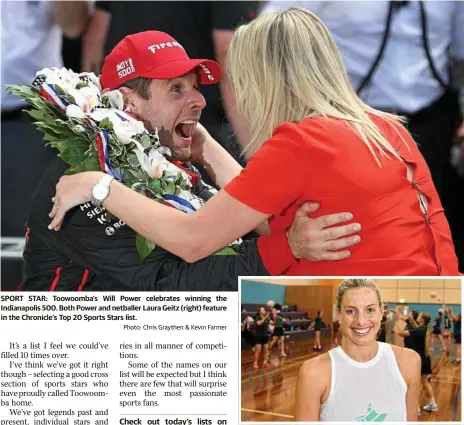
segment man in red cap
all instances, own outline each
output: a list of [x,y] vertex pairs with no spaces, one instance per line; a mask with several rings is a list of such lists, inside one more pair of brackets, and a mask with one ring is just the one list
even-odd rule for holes
[[[268,275],[257,250],[255,240],[244,242],[236,248],[237,255],[209,257],[191,264],[167,252],[153,253],[141,263],[136,248],[136,233],[119,220],[106,221],[104,209],[91,203],[83,204],[68,213],[61,230],[57,232],[48,230],[51,201],[58,181],[68,166],[57,157],[49,166],[32,199],[28,225],[28,235],[24,256],[26,263],[22,290],[188,290],[238,290],[238,276]],[[203,160],[201,142],[210,136],[198,125],[201,113],[206,103],[199,90],[199,84],[216,84],[221,77],[220,66],[213,61],[205,59],[190,59],[180,44],[166,33],[150,31],[126,36],[106,58],[102,71],[101,82],[103,88],[112,90],[118,88],[123,95],[125,109],[143,122],[148,131],[158,130],[161,144],[170,148],[173,158],[192,178],[192,192],[206,202],[215,192],[202,182],[198,172],[188,161],[192,159]],[[291,242],[293,253],[300,257],[316,260],[344,258],[343,253],[327,251],[329,234],[323,230],[328,226],[324,216],[313,220],[303,214],[297,214],[293,229]],[[213,145],[222,151],[220,163],[203,163],[211,173],[220,188],[240,172],[241,167],[217,144]],[[338,237],[353,233],[351,224],[339,228]],[[336,214],[330,225],[345,221],[344,214]],[[352,238],[344,238],[344,246],[354,245]],[[285,240],[276,240],[276,244],[289,243]],[[282,264],[282,273],[287,266]]]
[[204,59],[190,59],[181,45],[168,34],[157,31],[148,31],[125,37],[106,58],[102,69],[101,82],[103,88],[112,90],[119,88],[124,97],[124,102],[129,111],[143,121],[147,130],[153,132],[157,128],[159,133],[161,144],[170,148],[176,160],[190,160],[191,156],[192,135],[200,119],[201,111],[207,105],[199,89],[199,84],[216,84],[221,78],[221,69],[215,61]]

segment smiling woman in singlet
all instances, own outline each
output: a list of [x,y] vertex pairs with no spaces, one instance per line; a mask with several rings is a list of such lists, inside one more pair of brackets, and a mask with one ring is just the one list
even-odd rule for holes
[[296,391],[295,421],[377,421],[416,421],[420,381],[421,361],[419,355],[411,350],[376,341],[376,337],[379,330],[383,307],[380,293],[375,283],[368,279],[347,279],[340,284],[336,301],[337,311],[342,337],[342,344],[326,353],[305,362],[300,369]]

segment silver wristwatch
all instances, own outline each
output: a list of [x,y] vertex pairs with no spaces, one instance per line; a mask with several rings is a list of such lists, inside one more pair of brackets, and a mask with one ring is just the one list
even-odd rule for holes
[[110,185],[114,177],[106,173],[93,187],[91,191],[91,201],[93,205],[97,207],[101,207],[103,201],[109,196],[110,192]]

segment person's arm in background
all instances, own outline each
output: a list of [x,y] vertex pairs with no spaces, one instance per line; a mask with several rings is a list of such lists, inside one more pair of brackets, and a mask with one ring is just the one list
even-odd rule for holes
[[462,117],[463,119],[456,135],[464,141],[464,2],[455,2],[456,13],[455,14],[454,24],[452,30],[452,36],[451,53],[453,62],[452,63],[451,73],[452,77],[452,85],[460,91],[460,104]]
[[237,140],[242,150],[245,148],[249,140],[249,130],[245,121],[238,116],[233,88],[227,74],[226,58],[228,49],[235,30],[239,25],[250,21],[257,16],[261,2],[257,1],[231,1],[227,2],[211,2],[212,16],[212,36],[215,53],[215,58],[223,71],[223,76],[219,84],[222,101],[227,117],[236,135]]
[[110,1],[97,1],[94,14],[83,36],[83,40],[82,67],[84,72],[92,72],[99,74],[101,71],[105,55],[105,45],[111,20]]
[[79,37],[84,31],[90,19],[91,7],[91,1],[52,1],[52,7],[55,23],[60,26],[65,36],[71,39]]

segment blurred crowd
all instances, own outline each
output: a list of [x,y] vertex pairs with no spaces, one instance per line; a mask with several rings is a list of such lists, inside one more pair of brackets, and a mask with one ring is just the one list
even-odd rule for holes
[[[362,99],[373,107],[405,116],[408,120],[408,127],[418,144],[429,166],[451,227],[461,270],[464,266],[464,123],[462,118],[464,109],[464,2],[454,1],[427,2],[417,1],[391,1],[355,2],[335,1],[187,1],[183,2],[157,1],[2,1],[1,58],[2,84],[32,84],[37,70],[52,66],[99,73],[105,57],[125,35],[153,29],[167,32],[180,42],[190,57],[214,59],[225,69],[227,49],[236,27],[253,19],[260,14],[295,6],[306,8],[316,13],[329,28],[343,56],[351,82]],[[56,153],[41,142],[41,135],[21,111],[25,106],[20,99],[10,95],[2,88],[2,119],[1,136],[2,176],[1,214],[2,236],[23,236],[26,230],[24,226],[31,196],[48,162]],[[240,163],[246,162],[242,153],[247,141],[246,122],[237,116],[229,79],[224,77],[219,85],[203,86],[202,91],[207,103],[200,122]]]

